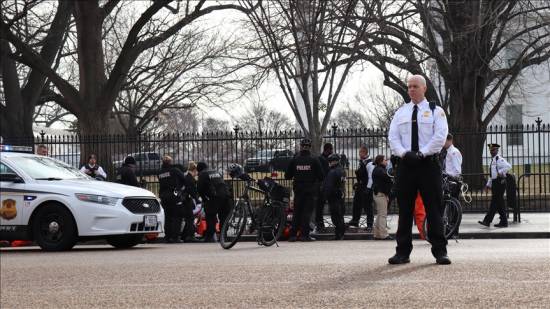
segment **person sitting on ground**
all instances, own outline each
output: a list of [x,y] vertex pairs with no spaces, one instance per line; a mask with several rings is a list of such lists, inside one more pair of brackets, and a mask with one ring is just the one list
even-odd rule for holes
[[103,181],[107,179],[107,175],[103,169],[102,167],[97,164],[97,159],[95,154],[90,154],[88,158],[88,163],[87,163],[81,167],[80,171],[88,175],[89,176],[98,180],[103,180]]

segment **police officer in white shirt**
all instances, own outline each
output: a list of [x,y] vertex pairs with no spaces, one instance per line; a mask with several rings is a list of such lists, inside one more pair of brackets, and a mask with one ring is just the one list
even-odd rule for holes
[[453,143],[453,138],[452,134],[448,134],[445,144],[441,152],[441,157],[442,169],[444,173],[452,177],[457,178],[461,175],[462,171],[462,155],[458,148],[455,147]]
[[397,246],[395,255],[387,261],[391,264],[410,263],[409,256],[412,250],[412,229],[414,204],[418,192],[420,192],[425,206],[429,228],[428,233],[432,246],[432,253],[438,264],[450,264],[446,249],[447,241],[443,233],[442,212],[442,173],[439,161],[439,154],[445,143],[448,132],[447,117],[442,109],[426,100],[425,93],[427,88],[425,79],[419,75],[413,75],[407,80],[408,92],[411,102],[405,104],[397,110],[391,122],[388,136],[391,150],[393,154],[401,158],[397,171],[397,198],[399,209],[398,229],[396,234]]
[[500,145],[496,144],[488,144],[492,158],[489,167],[490,173],[490,177],[486,185],[487,191],[490,187],[492,191],[492,196],[490,204],[490,208],[483,221],[479,221],[480,224],[489,227],[497,211],[500,217],[500,222],[493,227],[508,227],[508,224],[506,215],[503,195],[506,189],[506,176],[508,172],[512,167],[502,156],[498,155]]

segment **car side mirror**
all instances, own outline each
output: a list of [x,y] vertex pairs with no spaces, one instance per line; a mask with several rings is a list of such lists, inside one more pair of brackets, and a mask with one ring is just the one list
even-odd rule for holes
[[8,174],[0,174],[0,181],[7,182],[20,183],[24,183],[24,181],[22,178],[15,174],[10,173]]

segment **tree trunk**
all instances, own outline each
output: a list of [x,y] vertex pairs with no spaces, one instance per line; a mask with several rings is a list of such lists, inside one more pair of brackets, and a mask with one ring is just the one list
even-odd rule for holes
[[[14,60],[2,54],[2,58],[0,70],[2,75],[4,96],[6,106],[0,105],[0,134],[3,138],[6,144],[11,143],[22,144],[32,146],[33,144],[32,118],[34,110],[34,104],[31,109],[23,99],[19,82],[19,78]],[[0,44],[2,44],[2,50],[6,50],[9,46],[6,40],[0,40]]]
[[449,120],[449,132],[456,136],[454,143],[458,149],[462,152],[463,157],[462,172],[467,182],[474,189],[478,189],[482,187],[484,182],[483,169],[483,162],[482,158],[484,146],[486,126],[483,125],[481,110],[478,106],[482,105],[485,86],[485,80],[482,78],[472,79],[471,76],[476,76],[475,67],[477,63],[469,63],[463,58],[457,61],[460,65],[455,66],[455,76],[462,76],[464,77],[460,82],[450,83],[450,111],[452,116]]
[[89,155],[94,153],[97,157],[97,161],[100,166],[102,166],[108,175],[108,179],[113,180],[115,179],[115,173],[112,162],[110,144],[112,142],[110,139],[107,117],[97,112],[95,113],[87,113],[83,115],[77,115],[79,120],[80,142],[80,154],[81,164],[86,163]]

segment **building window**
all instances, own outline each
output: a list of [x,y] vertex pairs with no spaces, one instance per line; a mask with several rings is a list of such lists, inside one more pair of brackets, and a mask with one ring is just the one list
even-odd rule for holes
[[508,131],[517,131],[521,133],[508,133],[507,136],[507,145],[523,145],[523,136],[522,132],[523,128],[522,117],[523,113],[522,112],[522,105],[510,105],[506,107],[506,124],[508,128]]

